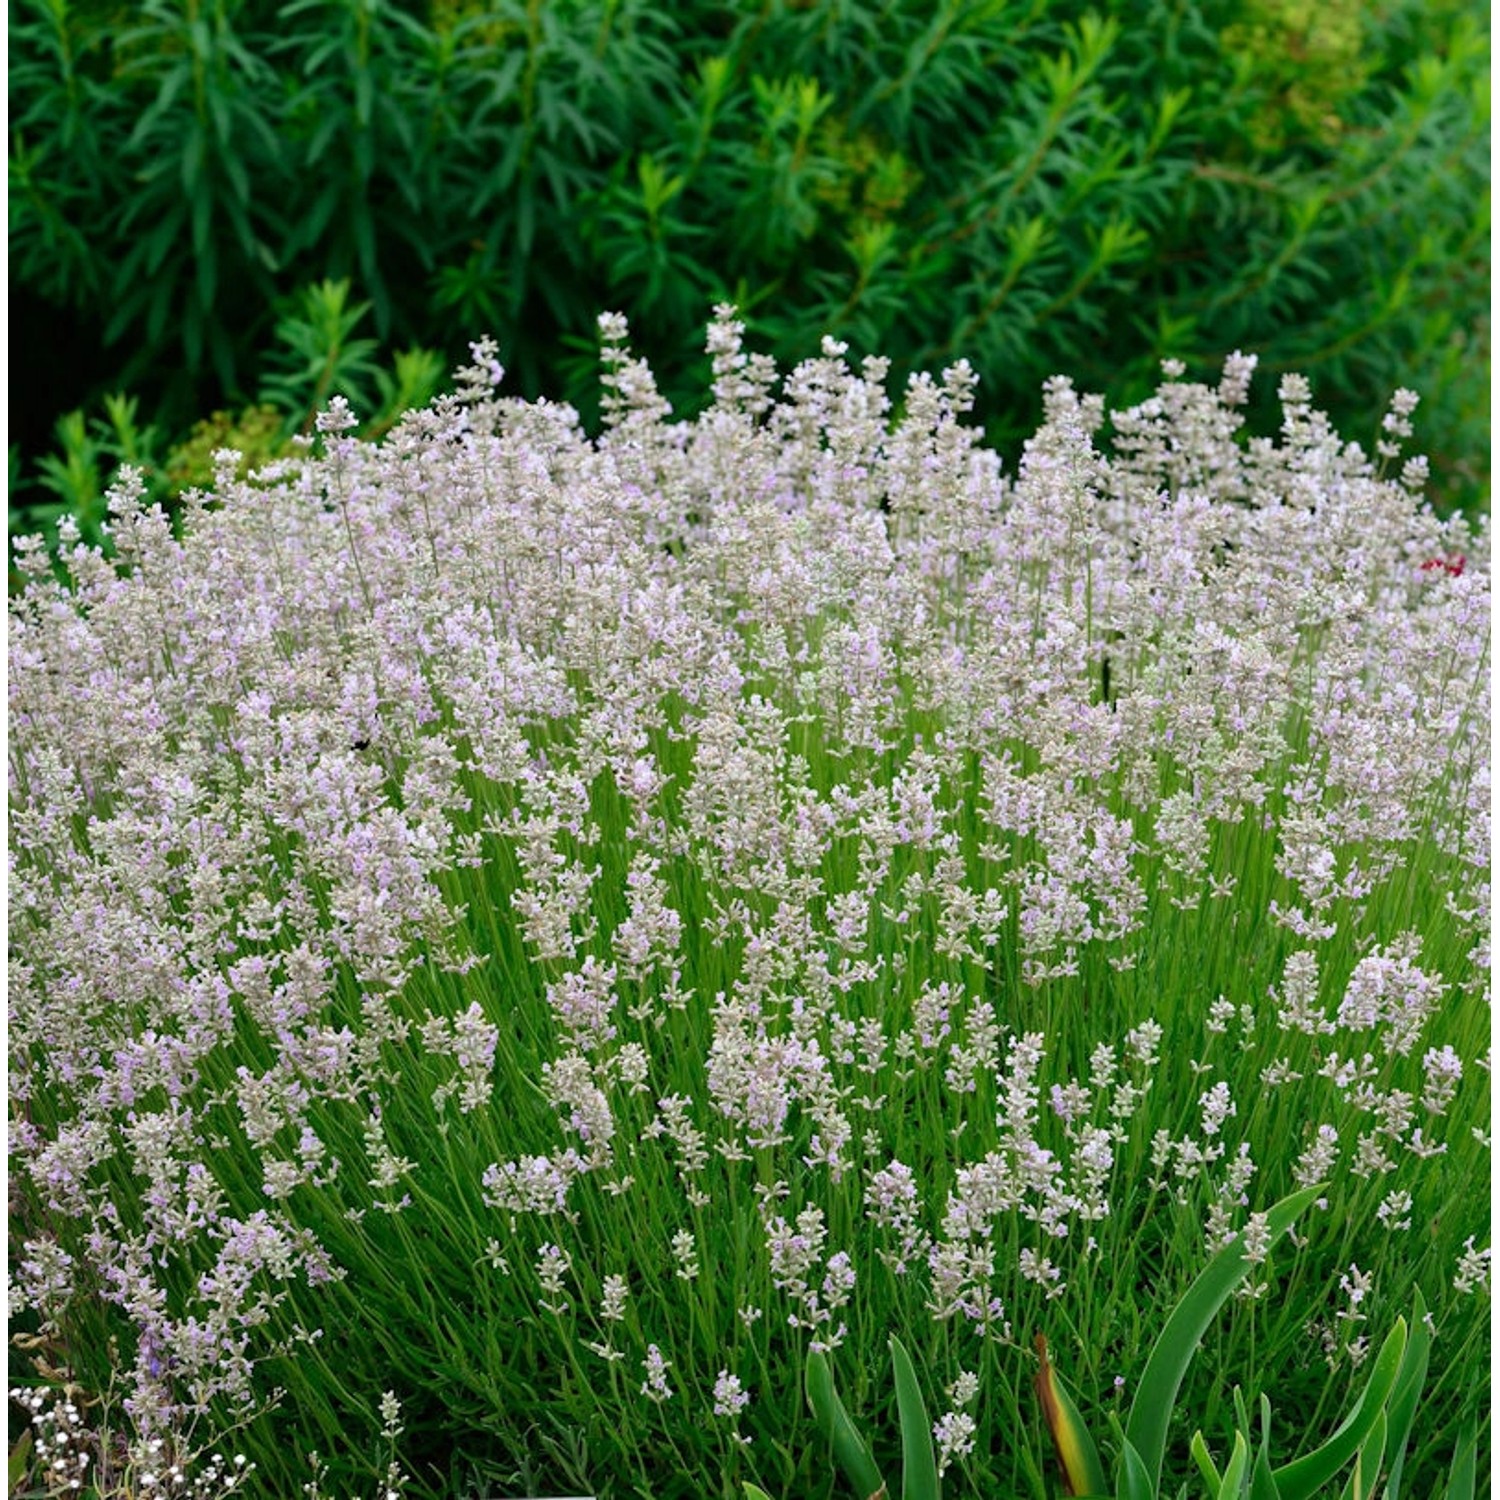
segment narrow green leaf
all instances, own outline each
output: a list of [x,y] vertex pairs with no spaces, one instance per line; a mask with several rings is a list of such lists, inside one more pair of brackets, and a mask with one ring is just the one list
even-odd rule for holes
[[1122,1438],[1121,1462],[1116,1487],[1116,1500],[1157,1500],[1157,1489],[1139,1452],[1127,1437]]
[[231,188],[235,201],[241,205],[248,204],[251,199],[251,191],[249,179],[242,161],[237,155],[230,151],[222,154],[219,160],[219,164]]
[[1260,1417],[1260,1439],[1256,1447],[1251,1468],[1250,1491],[1250,1500],[1280,1500],[1280,1493],[1270,1462],[1271,1403],[1263,1393],[1259,1401]]
[[1385,1404],[1397,1377],[1405,1351],[1406,1327],[1404,1319],[1399,1318],[1378,1352],[1365,1390],[1342,1424],[1325,1443],[1311,1453],[1276,1470],[1276,1478],[1283,1500],[1306,1500],[1320,1492],[1359,1450],[1377,1420],[1382,1416]]
[[1280,1490],[1270,1463],[1268,1446],[1263,1443],[1258,1447],[1252,1468],[1249,1493],[1251,1500],[1281,1500]]
[[366,289],[374,291],[380,280],[375,228],[368,202],[363,198],[358,198],[351,206],[350,213],[351,227],[360,266],[365,278]]
[[901,1342],[893,1336],[890,1340],[903,1450],[902,1500],[938,1500],[939,1485],[931,1431],[925,1406],[910,1357]]
[[[1239,1236],[1217,1253],[1174,1308],[1153,1349],[1133,1400],[1125,1433],[1144,1463],[1153,1495],[1159,1484],[1168,1424],[1183,1379],[1199,1343],[1216,1313],[1249,1269]],[[1267,1214],[1271,1243],[1275,1242],[1322,1192],[1324,1184],[1316,1184],[1280,1200]]]
[[1248,1409],[1246,1405],[1241,1387],[1236,1384],[1232,1389],[1232,1401],[1238,1430],[1246,1434],[1248,1443],[1251,1426]]
[[180,173],[183,195],[190,201],[194,200],[200,189],[200,179],[204,158],[204,144],[201,128],[195,120],[187,126],[181,146]]
[[770,1496],[761,1488],[747,1480],[742,1482],[746,1500],[771,1500]]
[[218,279],[218,263],[214,240],[209,239],[197,256],[197,276],[194,291],[198,305],[211,320]]
[[1477,1428],[1474,1419],[1470,1418],[1463,1429],[1450,1472],[1446,1493],[1446,1500],[1473,1500],[1475,1490],[1477,1435]]
[[1212,1459],[1201,1430],[1194,1433],[1190,1446],[1190,1454],[1198,1468],[1209,1491],[1216,1495],[1222,1482],[1222,1477]]
[[234,131],[232,116],[228,100],[216,92],[210,94],[207,101],[218,145],[225,154],[232,149]]
[[1368,1500],[1374,1492],[1385,1450],[1388,1427],[1385,1410],[1381,1409],[1364,1443],[1356,1457],[1354,1467],[1342,1493],[1342,1500]]
[[519,249],[523,255],[529,254],[535,234],[536,223],[533,189],[530,183],[526,182],[521,186],[517,206],[517,238]]
[[185,203],[179,200],[166,208],[153,231],[146,239],[146,257],[145,270],[147,275],[156,275],[168,253],[174,246],[186,220],[187,210]]
[[885,1483],[863,1439],[849,1417],[835,1389],[831,1368],[825,1353],[813,1350],[808,1357],[805,1375],[805,1389],[811,1411],[838,1464],[855,1488],[861,1500],[878,1500],[886,1494]]
[[1414,1296],[1408,1341],[1401,1368],[1387,1408],[1389,1468],[1384,1500],[1398,1500],[1407,1446],[1426,1375],[1431,1344],[1431,1334],[1426,1321],[1426,1306],[1419,1289]]
[[1243,1431],[1236,1429],[1233,1449],[1217,1492],[1217,1500],[1238,1500],[1243,1490],[1250,1456],[1248,1444]]
[[8,1454],[8,1493],[15,1494],[28,1473],[32,1447],[32,1433],[28,1427]]
[[191,239],[194,255],[201,261],[208,249],[213,225],[214,198],[211,188],[204,185],[191,199]]

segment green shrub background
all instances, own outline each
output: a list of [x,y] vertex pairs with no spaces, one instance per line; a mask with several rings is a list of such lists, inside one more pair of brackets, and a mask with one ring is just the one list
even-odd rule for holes
[[[660,4],[658,0],[292,0],[12,1],[9,236],[12,304],[39,387],[10,455],[12,533],[74,513],[95,533],[110,472],[123,457],[146,463],[160,494],[209,478],[206,454],[226,434],[267,452],[338,388],[378,423],[427,394],[481,332],[498,336],[514,393],[574,400],[591,423],[599,310],[622,310],[680,414],[691,410],[703,363],[685,358],[715,301],[737,302],[756,346],[787,362],[813,353],[823,332],[892,358],[895,379],[966,356],[982,377],[978,415],[1006,453],[1039,422],[1041,382],[1060,372],[1120,403],[1143,398],[1167,355],[1204,375],[1236,347],[1260,356],[1265,402],[1280,371],[1302,370],[1339,429],[1368,444],[1393,387],[1419,391],[1418,444],[1431,454],[1439,510],[1488,508],[1488,8],[1469,0],[1158,0],[779,0]],[[45,379],[47,331],[56,330],[66,374]]]

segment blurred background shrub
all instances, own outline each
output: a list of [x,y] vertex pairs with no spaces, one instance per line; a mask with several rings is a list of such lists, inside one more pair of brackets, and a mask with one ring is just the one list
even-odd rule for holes
[[47,528],[69,509],[93,532],[114,463],[143,461],[161,498],[209,478],[212,449],[226,443],[269,457],[337,390],[378,430],[404,402],[425,399],[481,332],[499,337],[515,394],[569,399],[596,420],[597,312],[621,310],[679,413],[706,382],[684,355],[719,299],[738,303],[756,345],[786,363],[814,352],[822,332],[892,358],[895,378],[966,356],[982,376],[978,417],[1008,457],[1039,420],[1041,381],[1059,371],[1121,403],[1143,398],[1168,355],[1207,375],[1236,347],[1259,355],[1263,425],[1279,371],[1302,370],[1339,429],[1371,446],[1389,392],[1403,384],[1422,394],[1417,444],[1431,454],[1439,510],[1488,508],[1488,8],[1471,0],[683,0],[146,0],[12,0],[9,206],[12,339],[11,530]]

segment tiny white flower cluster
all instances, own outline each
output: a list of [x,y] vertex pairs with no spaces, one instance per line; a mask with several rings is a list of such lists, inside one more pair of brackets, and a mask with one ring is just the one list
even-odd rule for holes
[[31,1441],[29,1459],[24,1447],[11,1448],[12,1477],[41,1487],[26,1492],[46,1495],[51,1500],[86,1494],[101,1500],[126,1500],[126,1496],[178,1497],[182,1500],[219,1500],[244,1491],[257,1469],[242,1453],[227,1461],[221,1454],[184,1454],[179,1443],[160,1437],[136,1437],[122,1441],[120,1434],[92,1426],[73,1386],[63,1388],[27,1387],[10,1389],[9,1400],[26,1414]]

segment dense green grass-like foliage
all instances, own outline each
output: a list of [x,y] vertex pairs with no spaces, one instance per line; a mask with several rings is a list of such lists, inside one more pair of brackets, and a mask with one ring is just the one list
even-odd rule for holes
[[1440,506],[1487,504],[1487,37],[1485,8],[1471,2],[1066,0],[777,0],[659,5],[653,0],[292,0],[16,1],[11,10],[10,254],[13,286],[26,316],[65,317],[102,351],[63,403],[133,390],[164,429],[182,434],[208,411],[269,396],[266,356],[289,309],[315,282],[348,280],[382,341],[460,354],[459,330],[493,329],[521,390],[590,404],[597,308],[626,311],[677,410],[691,411],[702,373],[684,351],[715,300],[735,300],[757,338],[784,362],[816,353],[815,330],[891,355],[897,377],[964,354],[982,376],[979,412],[1003,452],[1036,426],[1041,381],[1062,369],[1118,402],[1142,398],[1165,355],[1215,368],[1235,347],[1258,354],[1263,372],[1303,371],[1340,427],[1365,439],[1391,388],[1405,383],[1425,398],[1421,428]]

